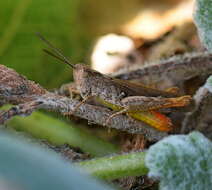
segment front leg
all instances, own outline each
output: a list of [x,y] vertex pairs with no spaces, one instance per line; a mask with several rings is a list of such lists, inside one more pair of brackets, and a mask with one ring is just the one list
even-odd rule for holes
[[91,99],[95,97],[94,96],[90,96],[92,95],[85,97],[81,102],[77,104],[75,108],[74,107],[73,111],[65,113],[63,114],[66,115],[69,116],[67,115],[72,115],[78,110],[80,106],[84,104]]
[[73,95],[80,95],[80,92],[77,88],[76,83],[72,82],[71,83],[65,84],[60,87],[59,90],[55,91],[60,95],[64,95],[69,97],[72,98],[75,96]]

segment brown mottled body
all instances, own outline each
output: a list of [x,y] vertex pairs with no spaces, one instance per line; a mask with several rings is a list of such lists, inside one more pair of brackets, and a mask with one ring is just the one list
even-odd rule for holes
[[[163,91],[156,89],[147,87],[143,85],[113,78],[102,74],[83,65],[79,64],[74,65],[74,79],[76,84],[76,88],[84,99],[81,103],[77,105],[73,112],[67,114],[72,114],[84,103],[91,98],[95,97],[103,104],[112,108],[120,107],[121,110],[109,116],[104,125],[106,125],[110,122],[112,118],[123,113],[136,113],[160,109],[163,108],[178,107],[187,105],[190,103],[191,97],[189,96],[177,97],[176,89],[174,90]],[[153,117],[159,117],[161,119],[158,123],[164,122],[163,131],[171,130],[171,122],[167,118],[154,114],[144,115],[151,120],[157,119]],[[143,121],[143,115],[136,118]],[[155,124],[150,124],[155,128]],[[162,130],[162,128],[158,126],[158,129]],[[147,122],[146,118],[144,122]],[[133,117],[135,115],[130,115]],[[164,121],[168,121],[166,123]],[[172,97],[174,98],[167,98]]]
[[131,96],[147,96],[156,97],[160,96],[167,97],[175,97],[178,95],[175,93],[169,92],[158,90],[159,89],[150,88],[140,84],[134,83],[128,81],[116,79],[100,73],[85,66],[80,64],[76,64],[74,67],[74,79],[76,83],[76,86],[78,90],[83,98],[86,98],[90,96],[97,97],[113,104],[120,105],[118,106],[123,106],[122,102],[121,101],[122,99]]

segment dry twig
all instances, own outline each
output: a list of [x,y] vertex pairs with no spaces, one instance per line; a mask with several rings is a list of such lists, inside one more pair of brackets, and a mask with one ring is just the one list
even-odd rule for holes
[[127,80],[134,80],[139,81],[145,84],[150,85],[155,84],[153,85],[162,87],[166,88],[172,86],[180,86],[185,81],[198,76],[208,76],[212,74],[212,54],[208,52],[201,52],[197,53],[189,53],[182,55],[176,56],[166,59],[158,61],[159,62],[146,63],[146,66],[140,66],[134,67],[130,70],[123,70],[115,74],[114,77]]
[[210,84],[212,79],[212,77],[210,77],[207,81],[205,85],[199,89],[194,97],[194,99],[196,104],[195,108],[192,112],[188,113],[183,122],[182,133],[188,133],[194,130],[197,130],[201,132],[206,136],[211,139],[212,139],[212,126],[211,128],[212,122],[212,117],[211,119],[212,111],[212,84]]

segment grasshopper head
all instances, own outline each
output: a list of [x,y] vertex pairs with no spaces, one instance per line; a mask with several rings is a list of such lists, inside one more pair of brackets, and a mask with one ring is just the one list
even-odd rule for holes
[[80,93],[82,97],[89,96],[98,96],[99,92],[98,93],[99,89],[98,85],[100,85],[102,90],[104,81],[104,75],[92,69],[91,69],[87,66],[80,64],[76,64],[74,69],[73,72],[74,80],[76,84],[77,88]]
[[77,89],[80,93],[82,97],[88,96],[91,95],[90,92],[90,79],[89,70],[90,70],[87,66],[80,64],[75,64],[75,67],[73,71],[73,75],[75,83],[76,83]]

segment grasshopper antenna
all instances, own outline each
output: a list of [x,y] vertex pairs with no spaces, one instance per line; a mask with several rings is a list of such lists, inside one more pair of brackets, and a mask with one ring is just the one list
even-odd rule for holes
[[68,60],[69,59],[65,57],[58,48],[54,47],[50,42],[43,37],[40,33],[36,33],[37,36],[51,48],[55,53],[55,54],[45,49],[44,48],[44,52],[58,59],[64,63],[65,63],[71,67],[74,68],[76,67]]
[[43,49],[44,52],[53,57],[59,60],[64,63],[65,63],[71,67],[73,68],[75,67],[71,64],[69,63],[71,62],[68,62],[59,56],[50,51],[46,49]]

